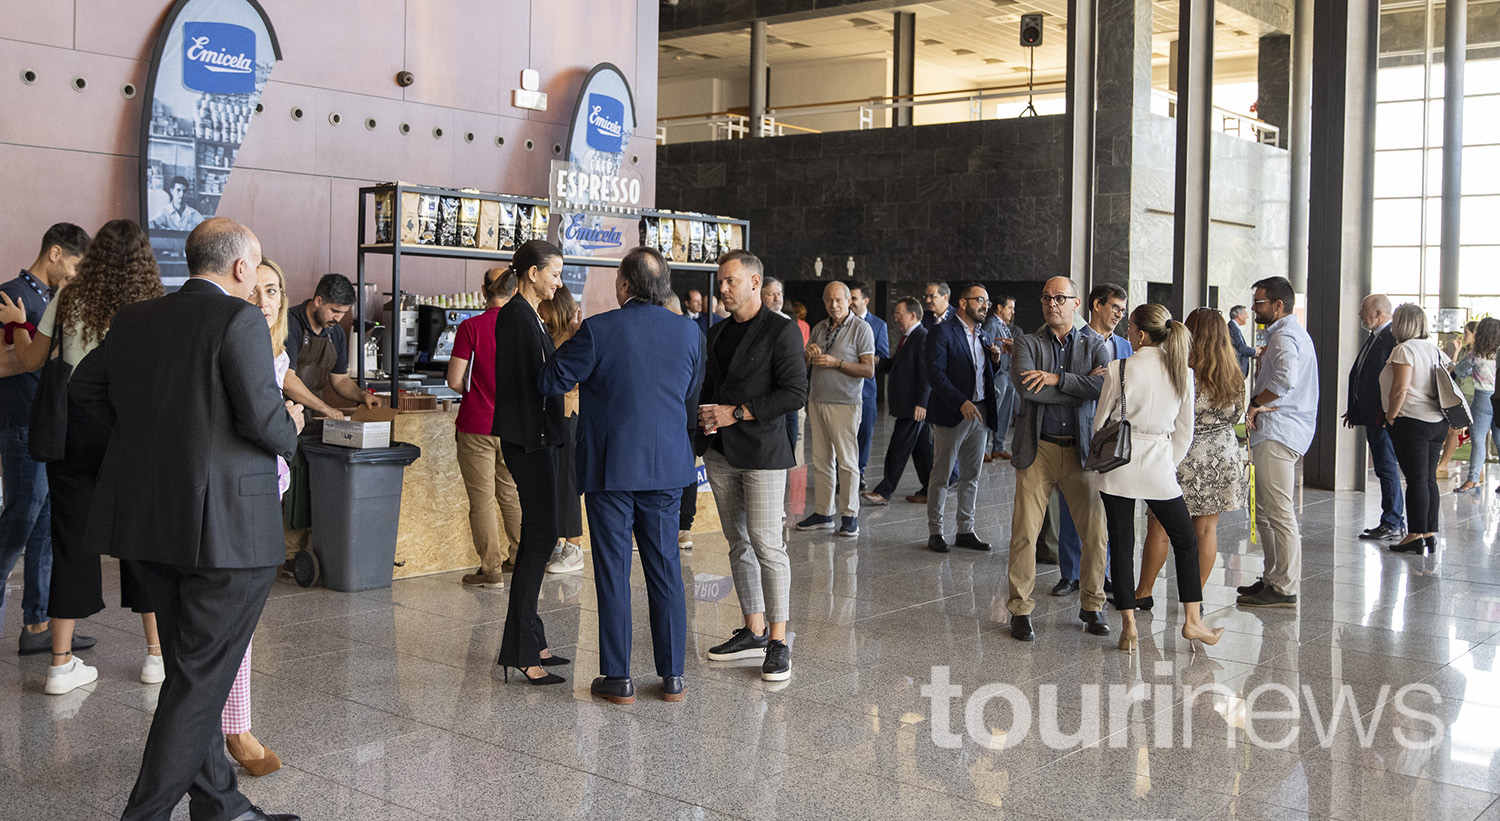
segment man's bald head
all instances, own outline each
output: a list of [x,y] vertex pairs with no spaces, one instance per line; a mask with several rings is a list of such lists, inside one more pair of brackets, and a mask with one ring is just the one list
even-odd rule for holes
[[823,294],[823,301],[831,321],[836,325],[844,321],[848,316],[850,309],[850,290],[844,283],[835,281],[828,284],[825,288]]
[[1049,286],[1061,293],[1071,294],[1076,296],[1080,293],[1077,283],[1069,277],[1057,276],[1050,278],[1044,284],[1044,290],[1047,290]]
[[1389,297],[1384,294],[1375,293],[1367,296],[1362,300],[1358,315],[1362,325],[1368,330],[1374,330],[1383,326],[1391,321],[1393,308]]
[[847,299],[851,293],[848,287],[845,283],[835,281],[828,284],[825,288],[823,294],[825,299],[834,294],[841,294]]
[[233,296],[247,297],[257,282],[255,272],[261,261],[261,249],[257,238],[247,227],[227,217],[213,217],[199,224],[187,237],[185,250],[186,260],[191,276],[213,280]]

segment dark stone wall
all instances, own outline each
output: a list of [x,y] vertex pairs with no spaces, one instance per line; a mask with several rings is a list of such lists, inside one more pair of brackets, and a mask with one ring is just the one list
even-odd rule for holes
[[1064,121],[1061,115],[757,139],[676,144],[658,147],[657,202],[666,208],[730,215],[751,220],[750,248],[764,259],[769,273],[788,281],[813,280],[814,259],[823,258],[823,280],[844,277],[847,258],[855,257],[857,278],[888,283],[884,288],[893,297],[919,292],[922,280],[1036,282],[1067,271],[1067,211],[1064,199]]
[[1257,117],[1282,130],[1281,146],[1287,147],[1286,136],[1289,119],[1291,76],[1291,37],[1283,33],[1261,36],[1258,57],[1258,84]]

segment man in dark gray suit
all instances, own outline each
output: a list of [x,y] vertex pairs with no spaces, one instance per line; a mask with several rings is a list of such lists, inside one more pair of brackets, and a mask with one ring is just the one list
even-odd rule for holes
[[1053,277],[1044,284],[1041,299],[1046,326],[1034,334],[1015,337],[1011,370],[1020,401],[1013,438],[1013,464],[1017,471],[1009,563],[1009,601],[1012,637],[1028,642],[1036,638],[1030,617],[1035,606],[1036,542],[1051,494],[1060,489],[1069,504],[1082,541],[1081,603],[1079,614],[1088,632],[1101,636],[1110,632],[1102,614],[1107,539],[1102,502],[1082,466],[1091,442],[1094,407],[1102,387],[1104,368],[1113,357],[1103,340],[1074,328],[1073,320],[1080,303],[1078,286],[1067,277]]
[[177,293],[119,308],[104,341],[78,365],[68,386],[71,398],[111,426],[110,442],[100,471],[85,538],[93,551],[139,562],[157,613],[166,671],[140,772],[121,821],[166,821],[184,794],[190,797],[190,818],[241,821],[296,821],[296,815],[266,815],[238,791],[234,769],[225,756],[219,717],[283,556],[276,456],[293,457],[302,420],[301,407],[284,401],[275,380],[270,337],[260,311],[245,300],[255,286],[261,247],[251,231],[225,217],[202,222],[186,240],[186,257],[191,277]]

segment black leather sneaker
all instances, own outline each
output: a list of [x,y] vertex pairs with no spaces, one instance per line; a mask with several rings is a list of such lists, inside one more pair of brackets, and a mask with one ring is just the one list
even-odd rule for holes
[[762,680],[771,682],[784,681],[790,678],[790,650],[783,640],[770,640],[766,653],[766,657],[762,667]]
[[706,657],[712,661],[728,661],[756,657],[766,653],[768,645],[768,634],[758,636],[745,626],[734,631],[733,635],[725,642],[710,648]]

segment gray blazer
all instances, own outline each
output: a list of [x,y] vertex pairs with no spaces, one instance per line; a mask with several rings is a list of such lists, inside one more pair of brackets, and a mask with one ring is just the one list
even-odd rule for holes
[[1021,469],[1029,467],[1035,460],[1040,432],[1041,408],[1045,403],[1076,407],[1080,463],[1085,459],[1092,436],[1095,406],[1102,387],[1103,376],[1089,376],[1092,371],[1106,365],[1113,359],[1108,345],[1100,338],[1075,330],[1072,360],[1059,385],[1035,391],[1025,390],[1019,374],[1031,370],[1055,371],[1056,366],[1049,329],[1044,326],[1037,333],[1014,337],[1011,372],[1017,393],[1017,408],[1014,428],[1012,465]]

